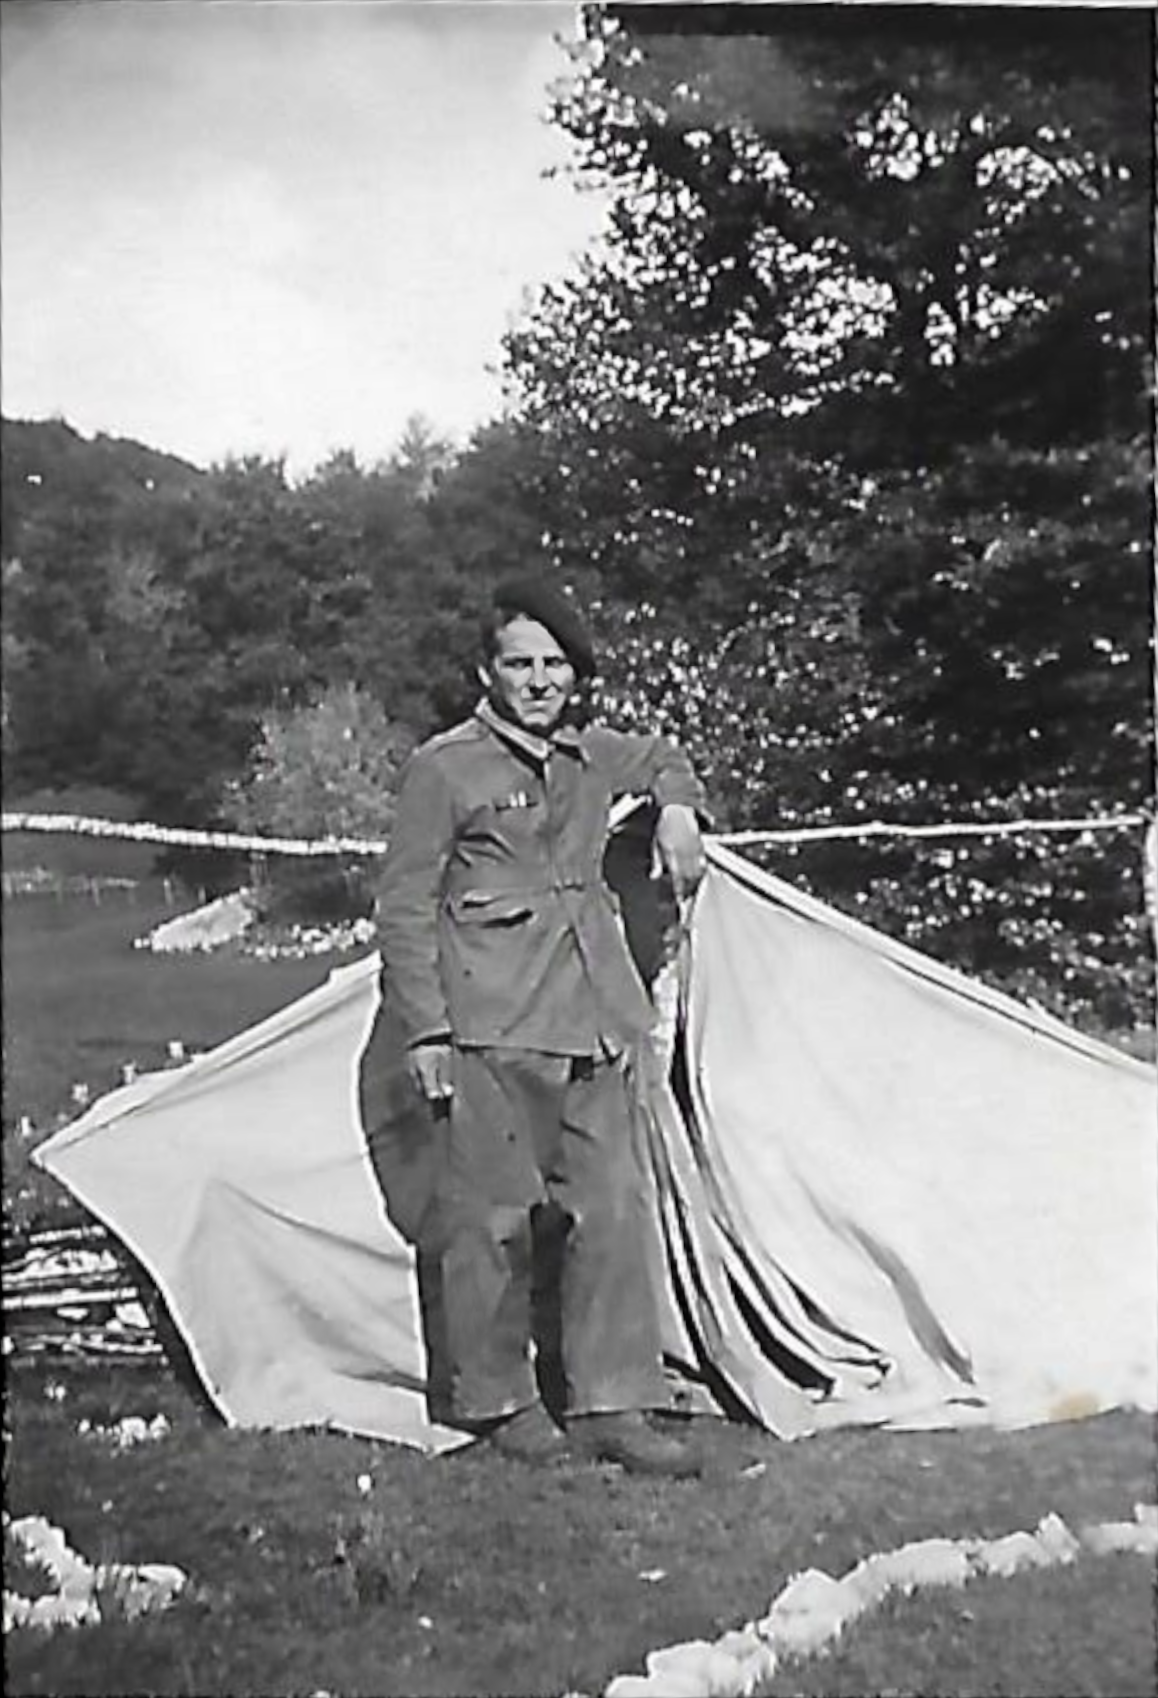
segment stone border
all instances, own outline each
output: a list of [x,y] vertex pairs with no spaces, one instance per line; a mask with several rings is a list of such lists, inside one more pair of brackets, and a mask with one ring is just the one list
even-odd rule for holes
[[1046,1515],[1033,1532],[1017,1531],[993,1540],[930,1538],[865,1558],[840,1579],[814,1568],[795,1574],[775,1597],[766,1616],[713,1642],[694,1640],[653,1651],[646,1657],[646,1674],[618,1674],[606,1687],[602,1698],[756,1698],[781,1665],[826,1651],[850,1625],[878,1607],[891,1592],[907,1595],[930,1587],[961,1587],[969,1580],[985,1576],[1008,1578],[1023,1570],[1072,1564],[1079,1555],[1129,1552],[1158,1557],[1158,1506],[1136,1504],[1133,1521],[1091,1525],[1075,1536],[1057,1514]]

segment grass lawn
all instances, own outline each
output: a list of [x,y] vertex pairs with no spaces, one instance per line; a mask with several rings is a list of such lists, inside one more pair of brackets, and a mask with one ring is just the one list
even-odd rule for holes
[[[693,1426],[706,1463],[703,1480],[678,1484],[631,1479],[613,1468],[575,1462],[544,1475],[472,1450],[441,1459],[328,1432],[238,1433],[208,1421],[174,1377],[156,1366],[48,1367],[40,1362],[9,1373],[5,1497],[9,1513],[47,1515],[89,1561],[178,1563],[191,1577],[186,1595],[165,1615],[45,1635],[15,1630],[6,1643],[7,1690],[16,1694],[409,1694],[598,1694],[614,1674],[642,1670],[647,1651],[682,1639],[709,1638],[761,1616],[792,1573],[813,1566],[840,1575],[864,1555],[931,1535],[990,1536],[1032,1527],[1054,1510],[1076,1530],[1090,1522],[1130,1518],[1135,1501],[1154,1501],[1155,1453],[1151,1420],[1127,1413],[1022,1433],[897,1434],[845,1431],[785,1446],[756,1429],[701,1418]],[[6,1120],[25,1112],[45,1126],[82,1078],[97,1092],[114,1083],[122,1061],[162,1066],[170,1038],[200,1049],[220,1041],[321,982],[331,961],[261,964],[237,956],[155,957],[130,947],[165,911],[158,887],[141,888],[135,899],[13,899],[4,926]],[[833,1655],[780,1671],[773,1693],[1143,1697],[1158,1690],[1153,1576],[1140,1558],[1082,1556],[1074,1567],[895,1601],[856,1627]],[[76,1425],[163,1412],[173,1424],[166,1438],[122,1453]],[[338,1561],[370,1513],[376,1535],[370,1559]],[[46,1373],[65,1387],[62,1400],[44,1397]],[[367,1472],[375,1483],[367,1500],[356,1483]]]
[[[1058,1511],[1071,1527],[1126,1517],[1154,1491],[1154,1439],[1148,1419],[1124,1414],[1012,1435],[835,1433],[785,1446],[754,1429],[703,1418],[692,1423],[707,1466],[700,1482],[632,1480],[613,1468],[577,1462],[543,1474],[472,1450],[440,1459],[340,1435],[235,1433],[205,1422],[173,1381],[148,1369],[58,1371],[64,1400],[45,1400],[40,1369],[20,1370],[12,1387],[7,1505],[12,1514],[46,1514],[89,1561],[176,1562],[190,1574],[189,1592],[164,1615],[41,1636],[19,1629],[7,1642],[7,1689],[14,1694],[312,1693],[417,1695],[598,1693],[615,1673],[642,1671],[647,1650],[688,1638],[710,1638],[760,1616],[793,1572],[813,1565],[839,1575],[867,1553],[931,1535],[999,1535]],[[851,1632],[836,1654],[781,1670],[775,1694],[1139,1695],[1156,1690],[1153,1577],[1142,1558],[1081,1556],[1075,1567],[893,1601]],[[80,1418],[106,1425],[122,1414],[161,1412],[174,1423],[167,1437],[126,1452],[75,1430]],[[350,1567],[336,1560],[337,1540],[354,1529],[368,1501],[384,1530],[366,1597],[359,1600]],[[357,1491],[362,1473],[375,1480],[367,1501]]]
[[191,904],[167,905],[160,882],[148,882],[131,891],[107,891],[98,905],[88,896],[39,894],[13,898],[4,904],[3,946],[5,1120],[10,1123],[25,1113],[39,1126],[70,1107],[70,1088],[76,1082],[88,1083],[94,1096],[118,1083],[120,1064],[132,1060],[142,1070],[166,1065],[168,1041],[180,1038],[189,1050],[206,1049],[245,1028],[324,981],[332,960],[260,962],[231,952],[185,957],[132,949],[133,940]]

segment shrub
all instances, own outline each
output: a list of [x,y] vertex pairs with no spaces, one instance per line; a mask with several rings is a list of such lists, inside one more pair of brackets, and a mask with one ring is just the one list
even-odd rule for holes
[[[349,683],[330,686],[310,703],[266,715],[245,776],[226,787],[221,811],[237,829],[260,834],[307,838],[360,837],[382,839],[389,833],[399,772],[416,739],[409,729],[391,721],[378,701],[366,691]],[[342,854],[306,860],[272,855],[255,859],[254,874],[259,919],[275,924],[360,918],[370,911],[369,865],[364,857]]]

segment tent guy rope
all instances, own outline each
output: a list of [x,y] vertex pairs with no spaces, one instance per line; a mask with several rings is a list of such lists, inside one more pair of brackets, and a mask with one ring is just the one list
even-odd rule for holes
[[879,837],[924,839],[957,836],[997,837],[1042,832],[1087,832],[1112,829],[1139,829],[1147,823],[1142,813],[1057,820],[1023,819],[995,822],[957,822],[928,825],[908,825],[874,820],[857,826],[842,825],[774,830],[751,830],[717,834],[716,841],[733,848],[770,843],[799,843],[828,840],[844,840]]

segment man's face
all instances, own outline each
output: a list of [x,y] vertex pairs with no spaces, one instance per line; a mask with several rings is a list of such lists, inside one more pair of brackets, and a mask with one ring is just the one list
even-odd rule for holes
[[496,636],[494,653],[479,671],[493,708],[508,720],[538,735],[547,736],[555,729],[565,712],[576,682],[576,670],[553,635],[541,623],[520,615],[501,627]]

